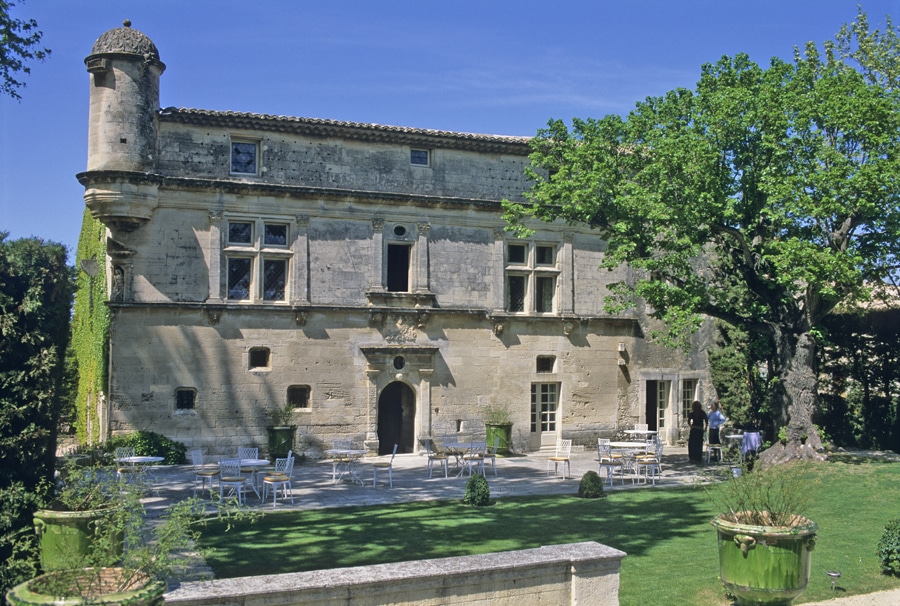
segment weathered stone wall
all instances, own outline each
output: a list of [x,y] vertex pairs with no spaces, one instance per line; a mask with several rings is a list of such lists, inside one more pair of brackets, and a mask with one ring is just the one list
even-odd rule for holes
[[320,606],[390,604],[399,606],[496,605],[520,606],[525,604],[618,606],[619,571],[624,553],[594,542],[586,542],[499,553],[310,572],[182,583],[178,588],[165,595],[166,604],[182,606],[262,606],[313,605]]
[[439,143],[422,142],[418,149],[430,149],[432,154],[430,167],[410,165],[410,145],[355,141],[330,137],[315,137],[287,134],[200,127],[168,122],[164,113],[160,118],[158,171],[163,175],[211,179],[235,179],[229,174],[231,137],[240,136],[259,141],[262,151],[259,165],[266,170],[254,182],[378,192],[493,200],[508,198],[520,200],[529,186],[523,174],[527,156],[441,148]]
[[[289,385],[310,385],[311,408],[295,412],[299,452],[319,457],[335,438],[350,438],[360,444],[377,421],[377,391],[396,379],[409,385],[417,396],[416,427],[417,437],[460,431],[483,436],[485,406],[506,402],[513,413],[515,450],[530,451],[530,385],[534,382],[559,382],[562,434],[589,445],[598,435],[614,432],[619,391],[625,389],[616,358],[616,346],[624,337],[622,323],[600,323],[564,336],[560,320],[513,320],[498,338],[486,316],[434,311],[423,328],[412,328],[407,313],[386,316],[382,324],[372,325],[367,311],[311,312],[300,327],[290,309],[227,308],[213,325],[203,309],[167,306],[148,309],[138,304],[116,307],[111,376],[112,430],[150,429],[214,454],[230,454],[239,445],[256,445],[265,450],[265,431],[269,412],[284,405]],[[402,335],[413,340],[408,345],[425,344],[437,346],[427,383],[423,381],[422,369],[416,366],[397,371],[378,370],[371,385],[363,348]],[[271,350],[271,369],[249,370],[248,351],[255,346]],[[192,411],[175,411],[175,388],[197,389],[196,408]],[[558,356],[554,373],[537,373],[536,358],[540,355]]]

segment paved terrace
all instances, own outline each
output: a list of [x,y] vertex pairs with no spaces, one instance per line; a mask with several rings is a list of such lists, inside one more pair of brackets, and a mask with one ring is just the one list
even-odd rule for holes
[[[468,475],[457,477],[451,457],[449,478],[444,478],[436,465],[433,479],[427,477],[427,457],[423,454],[402,454],[395,457],[393,468],[393,488],[388,487],[388,473],[379,469],[377,485],[373,487],[373,461],[389,461],[390,455],[360,459],[356,466],[359,477],[365,481],[364,487],[344,480],[336,484],[332,481],[332,465],[329,459],[309,460],[295,464],[293,476],[294,505],[279,498],[274,510],[282,510],[383,504],[430,500],[462,500]],[[547,459],[553,452],[536,452],[497,458],[497,476],[493,475],[489,464],[486,470],[492,498],[545,494],[576,494],[581,476],[588,470],[599,471],[596,450],[578,450],[574,447],[570,457],[571,471],[564,480],[560,475],[547,475]],[[190,465],[154,467],[148,475],[158,494],[152,494],[145,504],[151,514],[158,513],[172,502],[193,495],[194,475]],[[696,465],[689,462],[686,447],[667,447],[663,454],[662,476],[657,478],[656,487],[661,488],[687,485],[696,482],[701,472],[710,468],[718,468],[727,473],[725,464]],[[632,484],[631,476],[626,476],[624,486],[617,478],[612,488],[605,484],[607,490],[650,489],[650,485]],[[251,507],[271,511],[273,507],[271,497],[264,505],[251,491],[246,503]]]

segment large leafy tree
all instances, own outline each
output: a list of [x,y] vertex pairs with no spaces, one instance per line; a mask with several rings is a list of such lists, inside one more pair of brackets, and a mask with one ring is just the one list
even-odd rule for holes
[[10,16],[10,10],[15,7],[15,3],[4,0],[0,0],[0,94],[4,94],[16,99],[20,99],[19,89],[25,86],[24,82],[18,79],[21,73],[25,75],[30,74],[30,68],[27,63],[32,60],[42,61],[50,54],[50,50],[39,46],[43,35],[34,19],[18,19]]
[[0,595],[12,585],[33,576],[34,562],[28,557],[34,536],[31,515],[37,506],[42,486],[52,479],[56,446],[56,430],[60,407],[60,389],[64,371],[64,356],[69,338],[69,323],[74,285],[73,269],[66,265],[67,253],[63,245],[32,238],[7,241],[7,233],[0,231]]
[[777,426],[787,428],[788,446],[769,449],[765,458],[815,457],[820,441],[812,423],[818,406],[815,368],[816,328],[838,306],[873,296],[869,285],[891,282],[896,275],[900,236],[900,100],[897,89],[898,35],[889,20],[886,32],[871,32],[861,11],[856,22],[843,28],[822,54],[812,42],[789,63],[776,58],[764,69],[742,54],[704,65],[695,90],[680,89],[640,102],[628,116],[609,115],[601,119],[573,120],[571,127],[554,120],[532,140],[529,204],[507,204],[507,219],[524,231],[530,219],[588,224],[609,241],[603,267],[631,266],[633,280],[614,285],[605,305],[610,312],[621,311],[644,299],[667,330],[659,336],[669,343],[683,342],[705,317],[715,317],[769,341]]

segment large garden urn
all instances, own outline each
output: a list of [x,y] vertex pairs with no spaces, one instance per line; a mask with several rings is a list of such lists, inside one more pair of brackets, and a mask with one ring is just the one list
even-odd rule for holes
[[720,515],[712,520],[712,525],[717,529],[721,581],[737,599],[739,605],[790,605],[794,599],[805,591],[810,577],[811,553],[816,543],[817,524],[802,516],[796,516],[791,526],[760,526],[733,522]]

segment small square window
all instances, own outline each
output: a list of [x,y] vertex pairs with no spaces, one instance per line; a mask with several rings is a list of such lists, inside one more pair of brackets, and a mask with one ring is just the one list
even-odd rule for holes
[[538,265],[555,265],[554,252],[554,247],[550,246],[536,246],[535,251],[535,263]]
[[196,401],[196,390],[193,388],[178,388],[175,392],[175,410],[191,410],[195,409]]
[[288,387],[287,392],[287,403],[294,408],[310,408],[310,387],[307,385],[293,385]]
[[258,172],[257,168],[258,144],[254,142],[231,141],[231,172],[239,174],[250,174],[254,175]]
[[253,224],[249,222],[228,222],[228,242],[232,244],[252,244],[253,236]]
[[507,247],[507,253],[508,263],[513,264],[524,264],[526,261],[526,253],[527,247],[522,244],[509,244]]
[[536,373],[551,373],[554,371],[554,367],[556,358],[555,356],[537,356],[536,363]]
[[269,348],[263,347],[257,347],[255,348],[251,348],[249,352],[249,366],[251,370],[266,369],[270,369],[270,360],[271,360]]
[[410,153],[410,162],[412,165],[423,166],[430,166],[430,154],[428,150],[413,149]]

